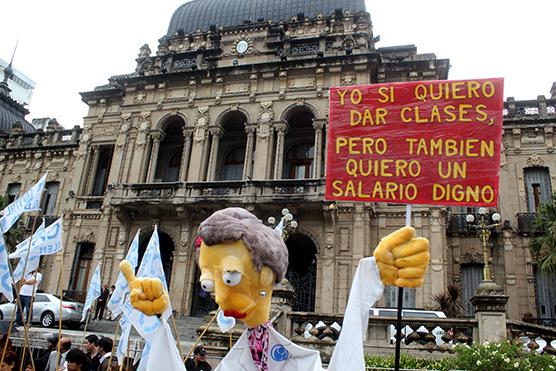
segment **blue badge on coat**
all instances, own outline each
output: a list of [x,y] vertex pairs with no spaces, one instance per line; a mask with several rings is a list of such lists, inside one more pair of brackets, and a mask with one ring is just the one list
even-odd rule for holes
[[278,361],[285,361],[289,358],[289,353],[287,349],[282,345],[280,344],[276,344],[278,345],[273,346],[270,353],[273,360]]

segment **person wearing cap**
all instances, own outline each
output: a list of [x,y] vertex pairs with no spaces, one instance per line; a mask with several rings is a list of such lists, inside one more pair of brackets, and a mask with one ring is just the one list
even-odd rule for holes
[[210,371],[212,368],[208,362],[206,362],[206,351],[203,345],[199,345],[195,347],[193,357],[186,360],[185,365],[187,371]]

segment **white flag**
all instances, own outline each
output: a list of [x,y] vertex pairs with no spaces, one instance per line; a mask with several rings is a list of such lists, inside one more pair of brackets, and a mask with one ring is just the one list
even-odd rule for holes
[[122,330],[121,329],[121,334],[117,349],[117,360],[124,360],[127,353],[129,338],[130,333],[132,324],[125,315],[122,315],[119,321],[120,326]]
[[[168,291],[160,253],[160,245],[156,226],[149,242],[137,273],[137,278],[147,277],[160,279],[166,291]],[[128,300],[122,308],[123,314],[126,315],[136,329],[143,338],[148,341],[151,336],[156,332],[161,322],[157,316],[147,316],[141,312],[133,308]],[[166,320],[169,318],[172,312],[171,305],[169,305],[165,312],[162,314],[162,318]]]
[[62,227],[63,217],[60,218],[44,229],[44,238],[43,243],[40,247],[40,255],[51,255],[56,253],[62,249],[62,233],[63,229]]
[[83,311],[81,322],[85,321],[88,312],[94,300],[95,300],[100,296],[101,292],[101,264],[99,263],[96,268],[93,276],[88,288],[86,299],[84,306]]
[[[18,282],[21,278],[25,277],[39,267],[40,260],[40,256],[45,255],[50,255],[62,249],[62,229],[61,225],[62,217],[46,228],[44,228],[44,220],[34,234],[29,254],[27,254],[29,243],[29,238],[23,242],[27,242],[27,246],[20,246],[24,243],[20,243],[14,253],[10,254],[10,258],[16,257],[20,257],[20,260],[14,272],[14,282]],[[28,256],[27,263],[25,265],[25,261]],[[25,268],[25,272],[23,272],[24,266]]]
[[0,292],[6,297],[9,302],[13,301],[13,296],[12,281],[8,264],[9,264],[7,251],[3,234],[0,232]]
[[37,183],[20,197],[5,208],[3,212],[3,216],[0,220],[0,228],[3,233],[6,233],[15,223],[21,215],[22,213],[40,210],[40,203],[45,184],[47,174],[45,174]]
[[[120,273],[117,280],[115,284],[115,288],[107,305],[109,309],[114,317],[118,316],[122,311],[121,307],[124,300],[126,294],[129,293],[129,287],[127,281],[122,273]],[[133,270],[137,267],[138,261],[139,238],[140,232],[140,228],[136,234],[131,244],[128,252],[125,258],[130,264]]]
[[9,259],[21,258],[25,258],[29,249],[30,241],[32,237],[32,246],[30,250],[40,249],[40,245],[42,244],[43,240],[43,235],[45,224],[44,218],[42,218],[42,222],[37,228],[33,236],[28,238],[16,245],[16,249],[13,253],[9,254]]
[[169,326],[166,320],[162,320],[162,324],[151,341],[151,348],[149,353],[146,358],[147,358],[146,371],[167,370],[177,371],[186,370],[179,351],[177,348]]

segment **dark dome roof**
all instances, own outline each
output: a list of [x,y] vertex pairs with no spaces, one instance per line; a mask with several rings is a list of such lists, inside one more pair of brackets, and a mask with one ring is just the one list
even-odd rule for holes
[[313,18],[318,14],[329,15],[339,8],[354,12],[365,11],[365,0],[193,0],[182,5],[175,11],[170,22],[167,35],[171,36],[180,29],[187,33],[199,30],[206,31],[212,23],[218,27],[226,27],[240,25],[246,20],[254,22],[260,19],[278,21],[282,20],[287,21],[293,16],[303,12],[306,17]]
[[27,121],[26,121],[24,116],[29,112],[25,108],[14,101],[10,98],[0,94],[0,133],[9,134],[11,131],[13,126],[16,122],[20,122],[22,125],[23,131],[27,133],[36,131],[34,127]]

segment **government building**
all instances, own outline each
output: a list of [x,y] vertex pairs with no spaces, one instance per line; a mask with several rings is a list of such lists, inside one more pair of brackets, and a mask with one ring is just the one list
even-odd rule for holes
[[[118,266],[138,228],[141,232],[140,254],[144,252],[154,225],[158,225],[162,258],[173,307],[179,316],[205,315],[215,305],[198,284],[199,271],[194,260],[194,242],[199,224],[214,211],[229,206],[245,207],[264,221],[288,208],[299,225],[287,238],[290,260],[287,277],[297,293],[293,310],[323,314],[343,312],[358,259],[370,255],[381,238],[406,223],[404,205],[375,203],[329,202],[324,199],[329,90],[332,86],[449,79],[449,60],[418,53],[415,45],[379,47],[364,0],[300,0],[296,1],[194,0],[179,6],[169,21],[168,31],[154,50],[143,44],[136,57],[136,69],[127,74],[108,77],[107,83],[80,94],[90,109],[81,126],[65,129],[52,120],[44,130],[36,130],[24,118],[27,111],[10,96],[5,77],[0,90],[0,191],[13,200],[48,171],[43,211],[48,222],[64,217],[64,252],[43,260],[44,278],[41,289],[50,293],[62,289],[77,298],[83,296],[97,263],[102,263],[103,283],[113,284],[119,272]],[[506,99],[500,172],[500,198],[497,210],[502,216],[501,226],[493,230],[488,242],[494,279],[509,297],[507,315],[519,321],[525,316],[549,319],[556,316],[556,280],[536,272],[536,262],[529,249],[529,224],[540,204],[549,200],[556,183],[555,127],[556,85],[547,99],[542,95],[530,101]],[[450,284],[460,288],[466,316],[474,315],[470,300],[483,277],[483,245],[474,228],[465,221],[466,214],[477,214],[475,208],[415,206],[410,219],[418,234],[431,241],[431,261],[423,288],[405,291],[404,306],[411,308],[434,308],[433,296],[445,292]],[[396,306],[396,291],[388,289],[379,306]],[[26,218],[24,227],[31,229],[34,218]]]

